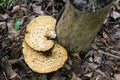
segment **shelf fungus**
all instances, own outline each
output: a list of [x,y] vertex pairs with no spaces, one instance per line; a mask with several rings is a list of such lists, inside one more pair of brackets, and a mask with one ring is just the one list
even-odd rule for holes
[[[26,29],[25,40],[24,40],[22,45],[23,47],[23,51],[24,59],[28,66],[34,71],[40,73],[49,73],[57,70],[62,67],[63,67],[64,64],[67,59],[67,53],[66,49],[61,46],[60,44],[56,43],[55,43],[53,39],[56,37],[55,28],[56,20],[53,18],[49,16],[40,16],[36,18],[31,21],[28,25]],[[50,55],[46,55],[44,54],[49,54],[50,51]]]
[[53,40],[56,36],[55,29],[56,21],[53,17],[49,16],[40,16],[34,19],[27,25],[25,37],[26,42],[28,43],[30,47],[38,51],[44,51],[48,50],[53,47],[54,43],[54,40]]

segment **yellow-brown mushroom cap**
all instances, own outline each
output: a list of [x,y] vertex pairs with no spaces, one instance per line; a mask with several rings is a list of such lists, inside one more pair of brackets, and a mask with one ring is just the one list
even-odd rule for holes
[[38,52],[33,49],[30,47],[29,46],[25,41],[24,41],[22,45],[23,45],[23,51],[24,59],[25,61],[32,70],[39,73],[47,73],[55,71],[62,67],[63,67],[64,64],[67,59],[67,52],[63,47],[58,44],[55,44],[52,50],[52,54],[49,56],[42,55],[44,54],[42,52]]
[[28,24],[26,28],[25,39],[28,45],[32,48],[38,51],[46,51],[53,47],[54,43],[54,41],[50,39],[52,38],[52,39],[56,37],[55,29],[56,21],[53,17],[49,16],[40,16],[34,19]]

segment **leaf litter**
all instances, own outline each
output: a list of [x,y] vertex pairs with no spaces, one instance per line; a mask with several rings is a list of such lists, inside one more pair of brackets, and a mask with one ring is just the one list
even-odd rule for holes
[[21,45],[24,38],[25,28],[26,26],[30,21],[31,20],[37,16],[44,14],[50,15],[56,18],[57,19],[59,18],[64,8],[65,0],[14,0],[9,6],[0,8],[0,63],[1,61],[0,68],[0,79],[3,80],[10,80],[8,79],[15,80],[103,80],[120,80],[120,5],[120,1],[118,0],[114,5],[104,23],[104,24],[99,32],[96,36],[91,44],[91,49],[86,53],[85,54],[87,55],[80,55],[77,53],[71,53],[64,67],[61,69],[55,72],[47,74],[39,74],[32,71],[25,63],[23,59],[22,51],[22,47]]

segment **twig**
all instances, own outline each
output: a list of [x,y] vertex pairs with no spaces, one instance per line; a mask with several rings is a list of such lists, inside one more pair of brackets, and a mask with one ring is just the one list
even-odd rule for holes
[[5,72],[3,70],[3,73],[5,80],[8,80]]
[[111,50],[111,53],[119,54],[119,52],[114,50]]
[[120,57],[109,53],[105,52],[101,50],[98,50],[98,52],[109,56],[120,59]]
[[5,20],[0,14],[0,18],[3,20],[0,20],[0,22],[6,21]]
[[[0,53],[4,53],[0,55],[0,60],[7,55],[8,55],[9,51],[10,53],[11,48],[9,46],[5,46],[7,47],[0,49]],[[5,51],[6,51],[6,52],[5,53]]]
[[55,7],[54,2],[53,0],[52,11],[52,15],[54,18],[55,14]]
[[21,58],[16,59],[8,60],[10,64],[13,64],[19,61],[23,60],[23,56],[19,57]]
[[46,12],[48,8],[51,4],[51,3],[50,1],[44,11],[45,12]]

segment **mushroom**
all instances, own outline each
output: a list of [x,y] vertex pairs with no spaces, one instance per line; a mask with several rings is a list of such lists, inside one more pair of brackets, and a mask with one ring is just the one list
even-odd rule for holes
[[44,51],[48,50],[53,47],[54,43],[53,39],[56,37],[55,29],[56,21],[53,17],[49,16],[40,16],[36,18],[31,21],[27,26],[26,30],[25,39],[28,45],[32,48],[38,51]]
[[50,56],[46,56],[41,52],[39,50],[39,52],[35,50],[30,47],[29,46],[24,40],[23,45],[23,53],[25,61],[32,70],[39,73],[47,73],[55,71],[62,67],[63,67],[64,64],[67,59],[67,52],[63,47],[56,43],[53,48],[51,52],[51,55]]
[[[27,29],[26,27],[25,40],[24,40],[22,45],[23,47],[23,51],[24,59],[28,66],[34,71],[40,73],[47,73],[55,71],[62,67],[63,67],[64,64],[67,59],[67,52],[62,46],[57,43],[55,43],[53,39],[56,37],[55,29],[56,21],[55,19],[50,16],[40,16],[34,19],[28,24]],[[44,54],[48,52],[49,50],[51,53],[50,55],[46,55]]]

